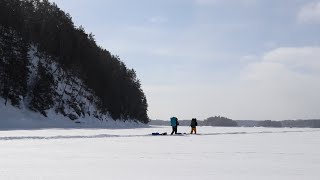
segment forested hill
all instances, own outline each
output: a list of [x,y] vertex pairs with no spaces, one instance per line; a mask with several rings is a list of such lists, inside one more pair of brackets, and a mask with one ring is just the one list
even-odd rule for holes
[[19,108],[27,107],[29,109],[47,116],[47,111],[52,110],[73,120],[86,116],[94,116],[102,121],[104,116],[110,116],[114,119],[134,119],[147,124],[149,120],[147,113],[147,101],[136,73],[133,69],[128,69],[119,57],[100,47],[95,42],[94,35],[86,33],[82,27],[75,26],[70,15],[61,10],[57,5],[46,0],[0,0],[0,98],[4,99],[5,104],[10,104]]

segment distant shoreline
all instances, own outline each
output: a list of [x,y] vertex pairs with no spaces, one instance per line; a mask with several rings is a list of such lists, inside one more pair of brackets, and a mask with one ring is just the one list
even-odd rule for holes
[[[235,121],[238,125],[234,127],[287,127],[291,128],[295,127],[308,128],[320,128],[320,119],[308,119],[304,120],[282,120],[278,121],[264,120],[232,120]],[[147,124],[149,125],[153,125],[170,126],[170,122],[165,120],[152,120]],[[225,125],[208,125],[203,122],[205,121],[198,120],[199,127],[200,126],[212,126],[225,127],[229,127],[231,126]],[[192,120],[179,120],[180,126],[190,126],[190,121]]]

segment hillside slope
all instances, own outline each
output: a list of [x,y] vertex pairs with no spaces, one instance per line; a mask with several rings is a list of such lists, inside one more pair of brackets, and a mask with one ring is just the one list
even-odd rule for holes
[[98,46],[95,41],[92,34],[87,34],[83,28],[74,26],[70,15],[59,9],[56,4],[53,4],[46,0],[2,0],[0,6],[0,98],[5,106],[11,105],[19,109],[24,109],[36,112],[47,118],[50,111],[76,122],[80,118],[93,117],[101,121],[112,119],[125,121],[130,119],[144,123],[148,123],[147,109],[148,105],[139,79],[133,69],[128,69],[118,56],[113,55],[108,51]]

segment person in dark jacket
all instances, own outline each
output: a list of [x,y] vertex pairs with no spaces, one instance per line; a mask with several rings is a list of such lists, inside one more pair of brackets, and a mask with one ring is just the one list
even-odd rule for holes
[[191,121],[191,125],[190,123],[191,129],[191,134],[193,134],[193,131],[196,135],[196,127],[198,124],[196,118],[193,118]]
[[171,127],[172,125],[172,130],[171,135],[173,135],[173,133],[177,134],[177,128],[179,124],[178,119],[175,117],[171,117],[170,119]]

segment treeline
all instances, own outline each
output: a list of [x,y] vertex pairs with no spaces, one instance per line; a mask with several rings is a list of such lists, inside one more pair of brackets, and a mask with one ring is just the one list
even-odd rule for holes
[[278,121],[264,120],[266,121],[261,121],[257,123],[257,126],[260,127],[282,127],[282,123]]
[[219,116],[213,116],[215,117],[210,117],[203,121],[203,125],[208,126],[216,126],[233,127],[237,127],[238,125],[236,121],[234,121],[231,119],[225,117]]
[[[290,120],[276,121],[266,120],[262,121],[252,120],[232,120],[228,118],[219,116],[213,116],[215,117],[210,117],[204,120],[198,120],[198,125],[201,126],[212,126],[233,127],[284,127],[290,127],[309,128],[320,128],[320,119],[300,120]],[[151,120],[149,124],[152,125],[170,126],[170,122],[169,121],[161,120]],[[191,120],[179,120],[180,125],[185,126],[190,126]]]
[[[57,5],[46,0],[0,0],[0,29],[1,33],[0,50],[0,95],[7,100],[10,99],[13,105],[18,105],[20,100],[25,97],[26,93],[28,76],[29,72],[28,68],[28,51],[31,45],[35,45],[39,51],[45,56],[55,60],[64,71],[70,72],[75,76],[79,77],[93,92],[99,99],[98,107],[101,112],[108,113],[115,119],[136,119],[144,123],[148,123],[149,119],[147,115],[148,104],[140,82],[133,69],[128,69],[118,56],[113,55],[109,52],[96,44],[93,33],[87,34],[82,27],[75,27],[71,17],[68,13],[63,12]],[[51,76],[40,70],[45,63],[41,61],[38,67],[38,72],[43,75],[39,78],[39,84],[37,89],[49,93],[53,93],[51,89],[45,85],[53,81]],[[53,103],[50,98],[48,99],[39,99],[46,101],[45,106],[50,107]],[[40,98],[36,96],[38,92],[34,92],[34,98]],[[37,107],[36,103],[33,107]]]
[[[213,116],[215,117],[210,117],[204,120],[197,120],[198,124],[198,126],[213,126],[230,127],[237,127],[238,125],[236,121],[234,121],[231,119],[221,116]],[[169,121],[159,120],[151,120],[149,124],[151,125],[155,125],[170,126],[170,122]],[[191,120],[179,120],[180,127],[181,126],[190,126]]]
[[320,128],[320,119],[310,119],[308,120],[288,120],[276,121],[266,120],[262,121],[246,120],[237,120],[238,125],[244,127],[288,127],[313,128]]
[[285,127],[307,127],[316,128],[320,128],[320,119],[312,119],[310,120],[289,120],[281,121],[282,125]]

